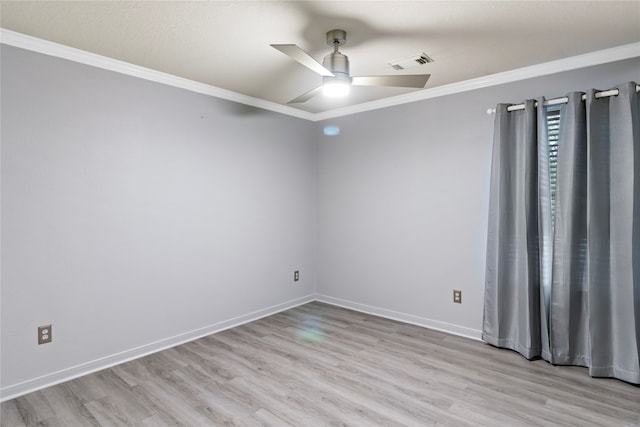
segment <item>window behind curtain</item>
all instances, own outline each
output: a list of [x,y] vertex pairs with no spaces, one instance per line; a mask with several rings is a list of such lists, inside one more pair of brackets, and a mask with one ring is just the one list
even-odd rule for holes
[[551,202],[552,224],[556,223],[555,222],[556,194],[558,144],[560,120],[560,108],[557,106],[548,106],[546,109],[546,116],[547,134],[549,146],[549,177],[551,197]]

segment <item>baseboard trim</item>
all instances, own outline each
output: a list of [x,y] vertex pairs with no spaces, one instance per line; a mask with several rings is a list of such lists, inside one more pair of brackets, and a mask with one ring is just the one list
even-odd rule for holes
[[320,294],[312,294],[223,321],[178,335],[74,366],[12,385],[0,389],[0,402],[8,400],[39,390],[133,360],[219,332],[281,312],[313,301],[317,301],[373,315],[477,340],[481,340],[481,331],[474,329],[374,306],[364,304]]
[[320,294],[315,294],[315,300],[321,302],[385,318],[415,325],[472,339],[481,341],[482,331],[444,322],[378,307],[364,304]]
[[0,389],[0,402],[67,381],[123,363],[143,357],[150,354],[170,348],[228,329],[308,303],[315,299],[313,294],[305,296],[226,320],[204,327],[118,353],[74,366],[9,386]]

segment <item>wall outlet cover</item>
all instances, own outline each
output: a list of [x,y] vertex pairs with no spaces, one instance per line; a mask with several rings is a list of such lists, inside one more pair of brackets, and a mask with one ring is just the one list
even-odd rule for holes
[[41,326],[38,327],[38,345],[44,344],[52,342],[52,327],[50,323],[49,325],[45,325]]
[[453,290],[453,302],[456,303],[461,303],[462,301],[462,295],[461,297],[462,291],[460,290]]

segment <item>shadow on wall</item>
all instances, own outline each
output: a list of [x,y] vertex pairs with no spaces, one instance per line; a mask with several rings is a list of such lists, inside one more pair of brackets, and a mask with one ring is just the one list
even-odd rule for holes
[[230,101],[225,102],[220,102],[220,111],[224,114],[229,116],[244,117],[251,117],[263,114],[273,114],[270,111],[260,108],[236,102]]

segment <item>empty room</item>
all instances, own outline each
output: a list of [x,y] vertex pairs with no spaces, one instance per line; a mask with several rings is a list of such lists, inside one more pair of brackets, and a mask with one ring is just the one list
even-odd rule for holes
[[0,426],[581,426],[640,426],[640,1],[0,1]]

